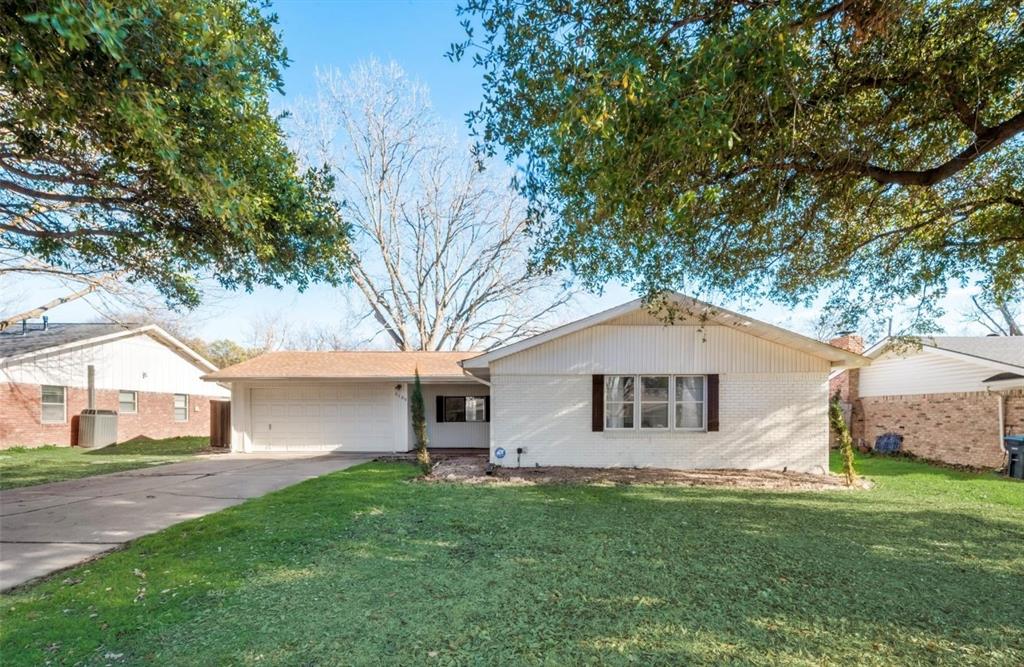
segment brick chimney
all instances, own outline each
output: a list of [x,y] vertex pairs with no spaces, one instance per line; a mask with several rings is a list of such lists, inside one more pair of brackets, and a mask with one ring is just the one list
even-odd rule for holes
[[[859,368],[846,370],[831,380],[829,391],[830,398],[838,391],[843,402],[850,403],[859,398]],[[829,345],[858,354],[862,354],[864,350],[864,342],[862,337],[851,331],[839,332],[839,336],[829,341]]]
[[864,350],[864,341],[861,336],[852,331],[843,331],[835,338],[829,341],[829,344],[835,347],[858,354],[862,354]]

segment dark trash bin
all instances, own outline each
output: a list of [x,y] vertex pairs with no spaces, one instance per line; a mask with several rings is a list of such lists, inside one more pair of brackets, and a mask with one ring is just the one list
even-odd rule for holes
[[877,437],[874,446],[874,451],[877,453],[889,454],[898,452],[902,449],[903,435],[896,433],[887,433]]
[[1012,478],[1024,480],[1024,435],[1004,436],[1004,447],[1007,451],[1008,455],[1007,474]]

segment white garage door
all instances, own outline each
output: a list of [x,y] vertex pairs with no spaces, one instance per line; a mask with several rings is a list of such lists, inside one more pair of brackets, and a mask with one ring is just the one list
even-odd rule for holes
[[252,440],[254,451],[394,451],[397,437],[404,426],[393,384],[349,384],[345,385],[309,385],[290,387],[253,388],[251,392]]

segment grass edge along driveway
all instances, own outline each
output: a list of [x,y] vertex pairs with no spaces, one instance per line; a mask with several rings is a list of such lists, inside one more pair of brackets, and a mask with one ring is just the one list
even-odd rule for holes
[[139,438],[99,449],[50,446],[33,448],[17,447],[0,451],[0,490],[30,486],[134,469],[187,460],[206,449],[210,438],[202,436],[184,436],[162,439]]
[[410,482],[417,472],[407,464],[371,463],[319,478],[138,540],[126,549],[0,599],[0,647],[4,664],[400,664],[678,664],[689,663],[798,664],[1021,664],[1024,660],[1024,634],[1020,634],[1024,485],[989,475],[970,475],[907,461],[867,458],[860,465],[878,484],[868,492],[787,493],[690,488],[565,486],[487,488]]

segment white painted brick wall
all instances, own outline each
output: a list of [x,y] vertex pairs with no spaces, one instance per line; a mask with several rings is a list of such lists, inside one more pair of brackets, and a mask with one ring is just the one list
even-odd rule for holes
[[[492,377],[491,461],[506,466],[516,466],[519,446],[526,450],[521,459],[522,466],[549,465],[588,467],[656,467],[682,469],[717,468],[786,469],[793,471],[821,473],[827,470],[828,448],[827,413],[827,372],[720,374],[720,432],[591,432],[591,375],[497,375]],[[508,453],[500,462],[493,453],[500,446]]]

